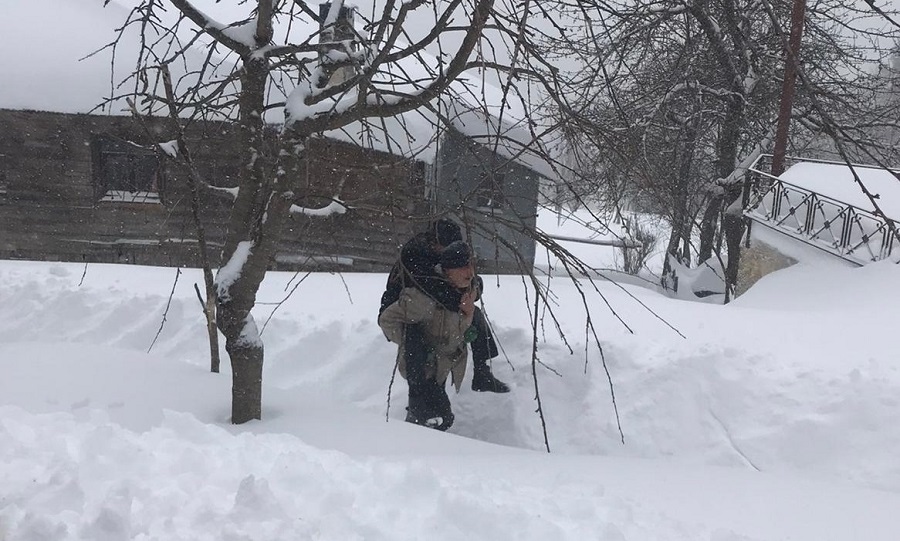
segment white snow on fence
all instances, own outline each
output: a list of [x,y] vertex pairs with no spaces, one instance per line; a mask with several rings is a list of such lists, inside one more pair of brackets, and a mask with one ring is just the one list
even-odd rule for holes
[[864,166],[851,167],[844,164],[831,163],[801,162],[789,167],[780,177],[783,181],[857,207],[870,212],[874,212],[874,207],[854,177],[854,171],[868,191],[877,195],[878,205],[888,217],[900,221],[900,180],[891,171]]

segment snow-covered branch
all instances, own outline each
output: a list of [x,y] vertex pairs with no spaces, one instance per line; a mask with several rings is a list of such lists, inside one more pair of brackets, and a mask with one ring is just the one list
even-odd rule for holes
[[[288,101],[285,129],[290,129],[298,133],[316,133],[339,128],[356,119],[371,117],[389,117],[413,110],[438,97],[465,71],[470,57],[480,39],[493,7],[494,0],[479,0],[472,10],[470,24],[452,59],[429,80],[415,81],[416,92],[410,92],[408,98],[389,103],[375,97],[371,100],[369,95],[362,97],[359,93],[359,88],[367,89],[366,81],[371,81],[380,66],[376,58],[360,73],[342,83],[325,88],[316,86],[322,78],[309,77],[306,83],[300,84]],[[401,7],[401,12],[418,3],[410,2]],[[378,57],[386,58],[386,54]]]
[[754,147],[750,153],[737,165],[732,173],[726,178],[717,180],[716,184],[721,187],[729,187],[740,183],[755,160],[770,147],[774,138],[774,126]]
[[348,208],[342,201],[335,197],[327,206],[315,209],[293,205],[289,208],[291,213],[314,217],[324,217],[343,214],[347,212]]
[[159,143],[159,146],[162,151],[171,158],[177,159],[179,152],[179,148],[177,140],[172,140],[165,142]]
[[254,244],[252,241],[240,241],[227,263],[220,268],[216,275],[215,282],[218,298],[224,302],[231,298],[230,287],[241,277],[245,265],[252,252]]
[[233,200],[237,199],[240,191],[239,187],[223,187],[215,186],[208,184],[204,187],[210,191],[215,194],[219,195],[223,195]]
[[[244,42],[246,35],[246,31],[242,32],[236,31],[228,25],[224,25],[218,22],[198,9],[188,0],[169,0],[181,13],[214,39],[242,56],[249,54],[253,46]],[[230,28],[231,31],[225,31]],[[253,43],[252,39],[249,43]]]

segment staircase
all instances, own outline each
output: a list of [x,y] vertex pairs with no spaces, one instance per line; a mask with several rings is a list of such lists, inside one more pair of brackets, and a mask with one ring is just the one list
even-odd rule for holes
[[[771,155],[761,155],[748,169],[743,196],[743,215],[753,222],[786,235],[795,240],[820,249],[844,260],[860,265],[888,258],[893,253],[900,254],[899,223],[893,219],[887,219],[867,210],[812,189],[809,182],[792,183],[770,174]],[[787,168],[799,164],[829,164],[846,173],[851,170],[845,163],[788,158]],[[891,175],[882,169],[855,164],[853,170]],[[900,189],[900,179],[888,178],[895,181]],[[828,187],[820,179],[816,179],[824,187]],[[863,192],[856,186],[857,196]],[[840,188],[847,189],[846,182]]]

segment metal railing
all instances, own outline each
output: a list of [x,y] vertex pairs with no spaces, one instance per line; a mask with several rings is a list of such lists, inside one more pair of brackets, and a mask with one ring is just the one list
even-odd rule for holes
[[[885,259],[890,256],[894,248],[900,246],[900,242],[895,233],[900,225],[896,221],[884,218],[863,209],[784,181],[762,170],[772,156],[763,154],[749,167],[743,195],[744,215],[749,219],[790,236],[800,241],[859,265]],[[846,165],[842,162],[828,162],[820,160],[791,160],[795,162],[831,163]]]

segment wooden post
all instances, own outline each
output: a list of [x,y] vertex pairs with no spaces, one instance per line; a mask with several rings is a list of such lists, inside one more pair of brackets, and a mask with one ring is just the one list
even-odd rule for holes
[[784,172],[785,155],[793,102],[795,84],[804,20],[806,0],[794,0],[791,21],[791,26],[789,39],[785,46],[785,70],[778,118],[777,123],[771,170],[772,176],[778,176]]

